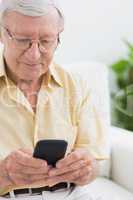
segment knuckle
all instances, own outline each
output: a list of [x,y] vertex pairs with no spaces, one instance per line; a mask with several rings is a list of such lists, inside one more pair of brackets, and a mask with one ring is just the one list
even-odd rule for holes
[[13,173],[15,172],[15,166],[11,164],[9,164],[8,168],[8,172],[9,171]]
[[78,162],[78,167],[82,167],[82,170],[83,168],[85,165],[85,164],[84,160],[80,160],[79,164]]
[[9,172],[13,171],[12,170],[12,163],[10,159],[11,158],[7,158],[6,163],[6,170]]
[[76,171],[76,172],[72,174],[72,178],[75,179],[79,177],[79,171]]
[[11,152],[10,156],[13,160],[14,159],[18,156],[18,151],[16,150],[12,152]]
[[90,167],[86,166],[88,167],[85,167],[82,171],[82,175],[89,175],[90,173]]
[[73,159],[78,160],[80,157],[78,152],[74,152],[73,155]]
[[81,186],[89,183],[90,181],[88,176],[82,176],[79,181],[79,178],[78,181],[78,185],[82,185]]
[[8,174],[10,178],[10,179],[13,183],[14,184],[18,185],[17,184],[18,182],[16,178],[14,173],[10,172],[8,173],[10,174]]
[[87,166],[86,169],[86,170],[89,174],[92,170],[91,166]]
[[71,172],[74,168],[74,166],[72,165],[71,166],[70,164],[69,169]]
[[62,180],[67,181],[71,181],[72,177],[68,174],[64,174],[66,175],[62,175]]
[[9,172],[9,175],[12,180],[15,180],[15,174],[11,172]]
[[31,181],[35,179],[33,178],[36,176],[29,174],[28,173],[27,181]]
[[22,156],[21,158],[20,156],[21,163],[25,164],[29,166],[31,163],[31,159],[29,158],[28,160],[27,157]]
[[14,164],[10,161],[12,160],[8,160],[6,164],[6,169],[8,172],[8,173],[12,172],[10,173],[16,173],[17,171],[17,167],[15,163]]

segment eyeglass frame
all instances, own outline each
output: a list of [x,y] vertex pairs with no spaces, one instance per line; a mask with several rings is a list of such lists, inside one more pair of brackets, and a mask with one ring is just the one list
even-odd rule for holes
[[[12,34],[10,30],[9,32],[9,29],[2,25],[1,26],[6,32],[10,40],[19,42],[21,41],[22,43],[22,40],[28,41],[30,42],[26,44],[28,44],[27,46],[29,47],[22,49],[24,48],[17,48],[20,50],[26,51],[31,48],[31,47],[33,43],[33,42],[37,42],[38,43],[38,47],[41,52],[44,53],[50,49],[50,47],[48,48],[47,48],[41,44],[41,41],[40,39],[36,40],[27,38],[21,39],[19,39]],[[58,34],[57,38],[53,41],[48,41],[51,42],[51,46],[55,43],[56,39],[57,40],[57,45],[60,44],[60,37],[58,32],[57,36]],[[16,46],[18,47],[17,43]],[[44,40],[44,39],[42,40],[43,42]]]

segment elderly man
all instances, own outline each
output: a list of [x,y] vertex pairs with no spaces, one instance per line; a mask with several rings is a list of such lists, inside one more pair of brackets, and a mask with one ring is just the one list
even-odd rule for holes
[[[64,22],[62,13],[55,1],[49,0],[3,0],[1,3],[1,41],[3,45],[1,52],[0,63],[0,149],[0,198],[33,199],[64,199],[83,199],[84,194],[86,194],[85,199],[91,198],[87,192],[90,182],[95,179],[98,173],[98,166],[99,160],[106,159],[107,156],[104,150],[106,132],[96,110],[91,103],[90,92],[86,89],[86,85],[75,76],[65,71],[64,69],[53,63],[53,55],[60,41],[60,34],[64,28]],[[66,156],[57,162],[55,167],[48,166],[47,161],[32,157],[33,151],[37,141],[42,139],[63,139],[68,142],[68,146]]]

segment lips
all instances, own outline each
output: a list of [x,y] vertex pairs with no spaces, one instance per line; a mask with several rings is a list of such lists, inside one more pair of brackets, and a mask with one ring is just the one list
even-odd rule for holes
[[37,63],[30,64],[32,63],[29,64],[27,63],[24,63],[25,65],[32,66],[41,65]]
[[22,63],[25,65],[29,68],[33,68],[31,69],[36,68],[38,68],[40,64],[41,63],[31,63],[33,64],[29,63],[31,64],[27,63]]
[[27,63],[23,63],[27,65],[32,65],[30,66],[35,65],[39,65],[41,63],[29,63],[31,64]]

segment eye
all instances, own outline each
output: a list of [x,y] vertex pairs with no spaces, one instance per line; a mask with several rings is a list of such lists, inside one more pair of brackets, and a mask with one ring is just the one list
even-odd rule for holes
[[41,43],[44,44],[48,44],[52,42],[53,41],[47,40],[41,40]]
[[28,39],[24,39],[16,38],[16,40],[18,43],[25,44],[30,43],[30,40]]
[[49,48],[53,45],[55,41],[53,40],[41,40],[40,42],[42,46],[46,47],[44,48]]

